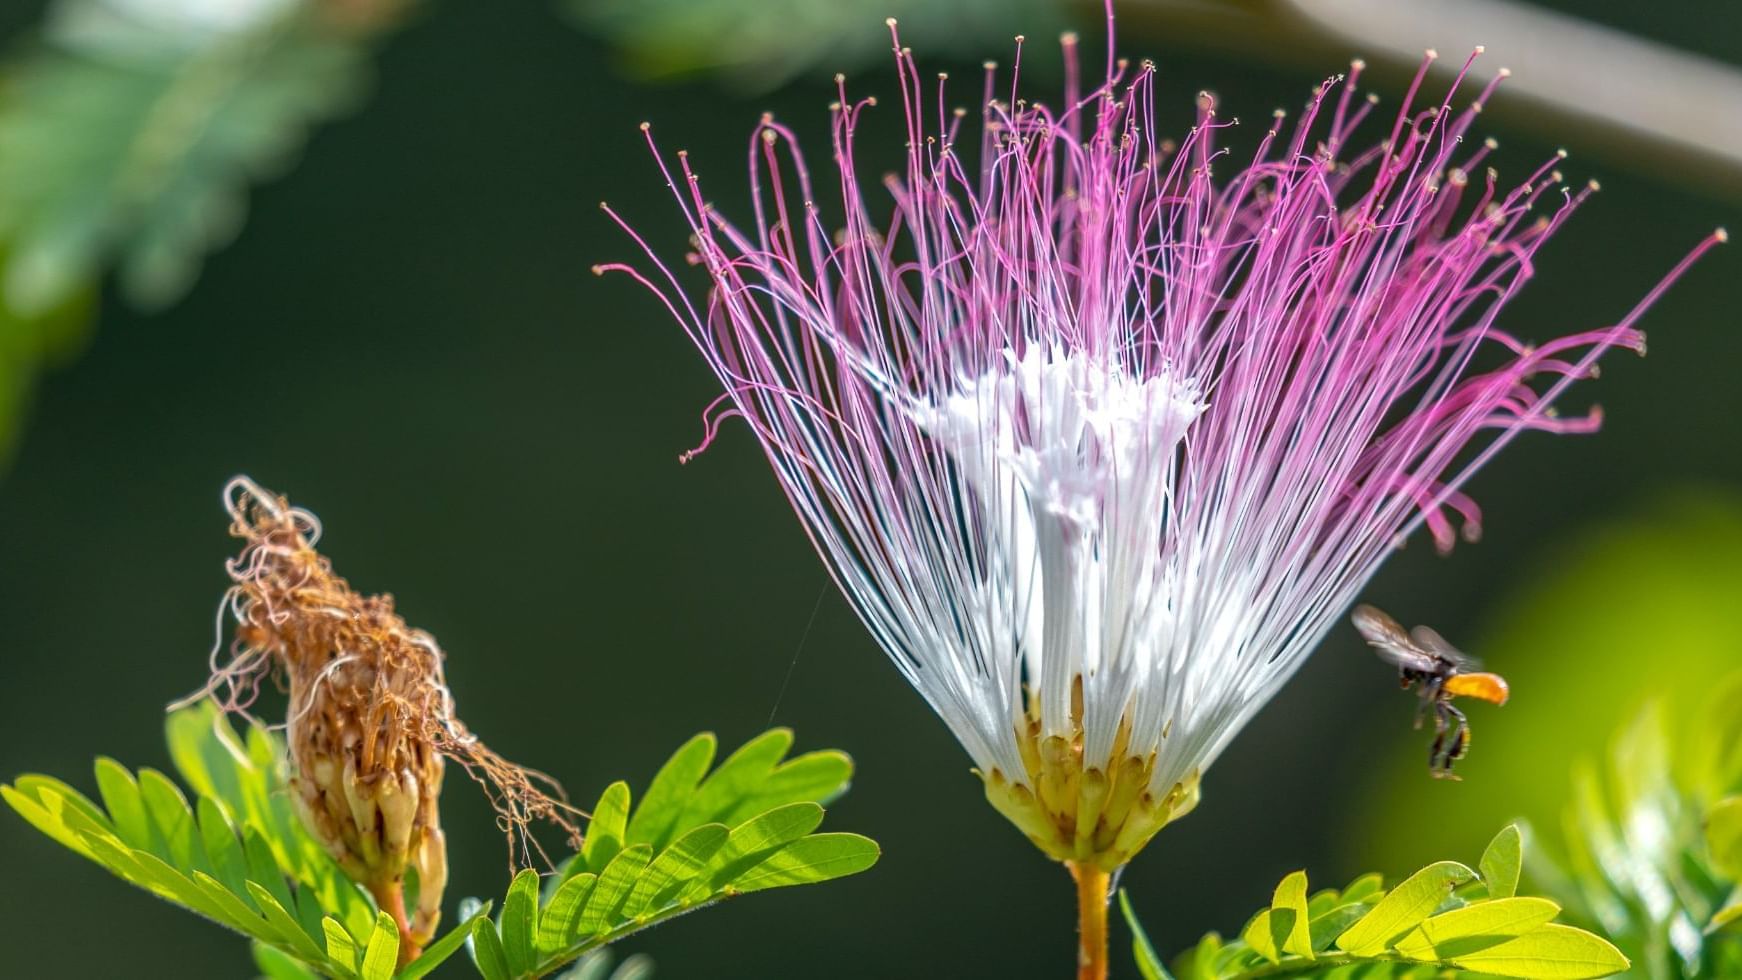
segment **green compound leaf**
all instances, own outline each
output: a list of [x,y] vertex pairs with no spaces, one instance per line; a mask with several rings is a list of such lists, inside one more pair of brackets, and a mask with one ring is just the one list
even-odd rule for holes
[[96,760],[95,777],[101,807],[58,779],[28,774],[0,788],[0,798],[44,834],[126,881],[254,940],[256,965],[272,980],[322,976],[376,980],[418,980],[459,949],[473,923],[466,922],[435,942],[413,964],[394,972],[400,942],[396,926],[303,830],[291,811],[281,774],[282,746],[264,731],[252,728],[244,739],[208,704],[173,713],[165,724],[170,753],[194,800],[164,774],[147,769],[134,773],[109,758]]
[[[1613,975],[1629,968],[1628,958],[1598,935],[1552,921],[1561,911],[1555,902],[1535,897],[1489,897],[1468,866],[1448,861],[1427,866],[1387,892],[1378,875],[1361,876],[1340,892],[1332,888],[1311,894],[1304,871],[1288,875],[1274,890],[1271,905],[1254,916],[1236,940],[1225,942],[1213,932],[1173,961],[1173,975],[1186,980],[1243,980],[1260,977],[1385,978],[1501,976],[1543,980],[1580,980]],[[1510,827],[1497,836],[1484,860],[1493,881],[1505,882],[1507,862],[1518,862],[1523,836]],[[1121,907],[1134,935],[1133,951],[1139,973],[1146,978],[1167,976],[1122,892]]]
[[[696,735],[677,750],[657,773],[637,807],[626,782],[611,783],[595,806],[582,850],[541,888],[537,877],[526,871],[511,885],[500,922],[474,926],[471,951],[481,973],[493,980],[499,967],[512,980],[547,975],[579,960],[575,970],[605,970],[590,954],[623,937],[692,910],[732,896],[779,887],[827,881],[869,869],[880,855],[876,844],[862,835],[814,832],[825,816],[821,802],[839,796],[851,778],[852,763],[843,752],[813,752],[782,762],[793,741],[790,731],[777,729],[758,736],[726,757],[710,774],[718,745],[711,734]],[[651,969],[645,960],[630,959],[612,976],[643,977]]]

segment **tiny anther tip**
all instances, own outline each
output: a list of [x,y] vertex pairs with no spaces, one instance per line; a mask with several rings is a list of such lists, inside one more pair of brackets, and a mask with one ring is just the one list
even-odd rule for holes
[[1350,62],[1351,69],[1358,71],[1364,70],[1367,67],[1365,59],[1357,57]]
[[996,61],[991,60],[983,61],[983,68],[987,70],[995,70],[998,66]]
[[604,274],[604,270],[602,266],[598,264],[593,264],[591,268],[592,273],[597,276],[601,276]]
[[1073,31],[1066,31],[1060,34],[1060,40],[1062,44],[1070,45],[1078,43],[1079,38],[1077,32]]
[[1436,49],[1430,48],[1425,50],[1424,55],[1425,58],[1430,61],[1438,59],[1439,54]]
[[644,121],[639,124],[639,129],[644,132],[651,130],[651,122]]
[[1017,44],[1021,44],[1025,42],[1025,35],[1019,34],[1014,36],[1014,40]]
[[1729,239],[1729,234],[1726,228],[1719,227],[1714,230],[1713,235],[1716,242],[1721,243],[1726,243]]
[[897,26],[897,19],[893,17],[888,17],[885,22],[887,27],[893,28]]
[[1486,50],[1485,44],[1484,46],[1479,44],[1474,47],[1474,54],[1479,55],[1484,54]]
[[1566,159],[1569,154],[1567,150],[1563,148],[1556,149],[1556,156],[1561,159]]
[[1587,186],[1590,191],[1595,192],[1601,192],[1601,185],[1599,180],[1593,178],[1588,181]]
[[1500,78],[1509,78],[1512,74],[1511,68],[1502,66],[1498,69],[1497,74]]

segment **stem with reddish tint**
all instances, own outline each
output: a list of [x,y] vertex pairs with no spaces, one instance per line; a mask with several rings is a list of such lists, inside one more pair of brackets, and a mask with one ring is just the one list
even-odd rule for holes
[[1108,980],[1108,899],[1110,888],[1110,874],[1098,868],[1073,862],[1065,862],[1076,883],[1079,918],[1078,980]]
[[398,926],[400,939],[397,965],[402,967],[423,953],[421,941],[413,932],[404,902],[403,879],[397,879],[388,884],[369,887],[379,908],[389,914]]

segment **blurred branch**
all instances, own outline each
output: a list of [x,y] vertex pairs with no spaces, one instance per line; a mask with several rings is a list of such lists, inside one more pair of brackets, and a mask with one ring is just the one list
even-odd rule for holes
[[1125,0],[1125,21],[1147,34],[1190,37],[1192,44],[1297,67],[1318,68],[1355,54],[1394,84],[1414,70],[1430,47],[1444,54],[1434,70],[1445,81],[1462,66],[1465,54],[1485,45],[1484,63],[1509,68],[1513,74],[1488,112],[1500,121],[1520,128],[1548,126],[1580,153],[1588,151],[1617,166],[1662,179],[1696,182],[1710,195],[1742,199],[1742,69],[1584,20],[1505,0],[1213,0]]

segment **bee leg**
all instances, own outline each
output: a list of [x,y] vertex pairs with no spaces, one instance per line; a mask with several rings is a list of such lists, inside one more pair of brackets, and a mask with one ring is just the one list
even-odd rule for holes
[[1431,706],[1435,714],[1436,729],[1443,732],[1446,723],[1438,710],[1443,701],[1440,695],[1441,681],[1424,677],[1413,727],[1417,730],[1421,729],[1424,717]]
[[1435,703],[1433,713],[1436,734],[1429,751],[1429,763],[1430,773],[1439,779],[1447,767],[1442,761],[1442,752],[1446,738],[1447,720],[1440,704]]
[[1469,742],[1469,728],[1466,718],[1460,710],[1448,703],[1442,702],[1440,716],[1442,721],[1450,731],[1450,737],[1440,758],[1440,766],[1435,775],[1439,778],[1457,780],[1461,778],[1452,772],[1453,765],[1466,754]]
[[1464,757],[1467,753],[1471,738],[1471,729],[1464,714],[1456,708],[1448,705],[1447,709],[1456,720],[1458,726],[1447,754],[1447,768],[1450,769],[1450,763]]

